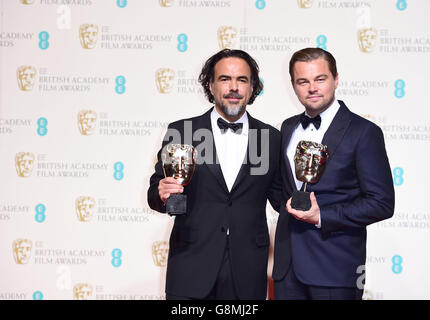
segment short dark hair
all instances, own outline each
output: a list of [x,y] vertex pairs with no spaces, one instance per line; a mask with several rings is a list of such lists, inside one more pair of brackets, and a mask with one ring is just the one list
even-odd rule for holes
[[294,81],[294,74],[293,72],[295,63],[299,61],[304,62],[309,62],[317,59],[322,58],[328,62],[328,67],[334,78],[336,78],[337,72],[336,61],[332,54],[324,49],[318,48],[304,48],[294,53],[290,61],[289,66],[289,70],[291,81]]
[[249,105],[253,103],[256,97],[260,94],[263,89],[263,84],[259,77],[259,69],[258,65],[254,59],[246,52],[241,50],[223,49],[208,59],[205,63],[203,67],[199,76],[198,80],[203,87],[206,96],[211,103],[215,102],[214,101],[214,97],[211,92],[209,84],[214,81],[214,69],[216,64],[221,60],[225,58],[234,57],[240,58],[246,61],[250,67],[251,73],[251,79],[250,79],[253,90],[250,98],[248,102]]

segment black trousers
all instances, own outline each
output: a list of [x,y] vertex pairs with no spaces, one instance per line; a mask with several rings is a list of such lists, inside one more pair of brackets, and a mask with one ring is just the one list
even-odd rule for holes
[[[230,259],[230,252],[228,244],[228,240],[226,246],[222,263],[216,279],[215,284],[207,296],[202,299],[197,300],[235,300],[239,299],[236,292]],[[197,298],[177,296],[169,294],[166,294],[166,300],[194,300]]]
[[296,276],[292,264],[289,270],[284,278],[284,279],[274,282],[274,296],[275,300],[362,300],[363,290],[355,287],[327,287],[307,285],[299,281]]

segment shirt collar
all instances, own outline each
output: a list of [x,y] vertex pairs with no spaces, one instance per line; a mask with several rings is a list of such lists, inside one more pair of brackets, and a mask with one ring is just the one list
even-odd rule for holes
[[[321,126],[325,128],[327,128],[331,123],[340,107],[340,105],[337,99],[334,99],[332,103],[326,110],[319,114],[321,118]],[[305,110],[305,114],[308,116],[309,116],[306,111]]]

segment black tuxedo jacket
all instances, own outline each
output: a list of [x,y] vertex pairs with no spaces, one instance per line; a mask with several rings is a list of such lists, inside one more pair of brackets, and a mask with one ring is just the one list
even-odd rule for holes
[[[322,143],[328,146],[329,156],[325,170],[317,183],[307,185],[307,191],[315,193],[320,210],[321,230],[311,224],[299,221],[283,210],[279,216],[275,239],[273,279],[278,280],[283,279],[292,261],[295,274],[301,282],[311,285],[337,287],[356,287],[358,278],[362,275],[362,269],[356,270],[359,266],[365,264],[366,254],[366,225],[391,217],[394,212],[394,189],[391,172],[385,149],[383,133],[377,125],[351,112],[342,101],[338,101],[341,106],[324,136]],[[281,128],[283,157],[281,168],[283,187],[286,194],[291,195],[296,188],[292,170],[286,152],[292,133],[299,124],[298,115],[284,121]]]
[[[170,236],[169,253],[166,280],[166,294],[196,298],[203,298],[208,295],[214,284],[222,262],[228,238],[232,270],[239,299],[265,299],[267,292],[267,269],[269,246],[270,242],[266,217],[266,206],[268,198],[274,210],[279,211],[281,195],[280,164],[280,134],[278,130],[253,118],[248,114],[250,132],[257,133],[257,139],[252,142],[249,135],[247,155],[230,193],[228,190],[220,166],[216,160],[216,152],[213,140],[208,143],[215,152],[211,155],[205,150],[199,150],[199,156],[210,160],[196,165],[196,169],[189,185],[185,186],[184,192],[187,196],[187,215],[177,216]],[[179,135],[182,143],[191,144],[198,148],[202,141],[202,129],[212,132],[210,116],[212,109],[201,116],[170,123],[163,146]],[[165,212],[165,207],[158,194],[158,183],[164,176],[159,151],[154,173],[150,179],[150,186],[148,192],[148,202],[151,208],[160,212]],[[260,155],[266,153],[268,162],[267,173],[258,175],[252,173],[261,165],[250,159],[255,151]],[[269,138],[266,142],[261,143],[262,134]],[[194,135],[191,139],[190,129]]]

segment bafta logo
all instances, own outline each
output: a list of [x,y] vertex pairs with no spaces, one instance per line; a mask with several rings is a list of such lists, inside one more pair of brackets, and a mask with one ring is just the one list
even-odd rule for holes
[[161,93],[170,93],[173,88],[175,74],[173,70],[168,68],[161,68],[156,71],[155,78],[156,83],[158,91]]
[[89,110],[81,110],[78,114],[78,126],[79,130],[82,135],[91,135],[95,132],[96,128],[97,114],[95,111]]
[[363,293],[362,300],[373,300],[374,298],[373,299],[373,294],[370,290],[366,289],[365,289]]
[[30,259],[31,255],[32,243],[30,240],[26,239],[18,239],[14,241],[12,245],[13,249],[13,253],[16,264],[27,264]]
[[35,158],[33,154],[28,152],[20,152],[15,155],[15,166],[17,173],[18,177],[28,177],[31,175],[34,165],[34,160]]
[[156,266],[163,267],[165,267],[167,264],[169,247],[168,243],[165,241],[155,241],[152,246],[152,252],[153,260]]
[[311,206],[310,193],[305,191],[308,183],[316,183],[320,178],[325,168],[326,163],[329,156],[328,146],[311,141],[300,140],[297,146],[294,159],[296,179],[304,183],[304,187],[303,191],[299,190],[295,190],[293,193],[291,203],[292,208],[305,211],[309,210]]
[[32,66],[24,66],[26,65],[18,67],[17,72],[17,76],[18,86],[20,90],[25,91],[30,91],[32,90],[35,83],[36,75],[36,69]]
[[375,47],[376,43],[377,35],[377,30],[373,28],[363,28],[358,30],[358,41],[359,47],[361,51],[367,53],[372,52]]
[[21,0],[21,3],[23,4],[30,5],[28,4],[33,4],[34,2],[34,0]]
[[93,24],[82,24],[79,28],[79,35],[82,48],[87,49],[92,49],[96,46],[98,35],[98,26],[97,26]]
[[220,49],[227,49],[225,48],[231,49],[234,47],[236,36],[237,38],[237,32],[235,28],[231,26],[222,26],[218,28],[218,33],[217,31],[218,37],[218,41]]
[[311,8],[313,4],[313,1],[315,0],[298,0],[298,4],[300,8]]
[[366,119],[375,123],[377,123],[377,121],[376,117],[371,114],[361,114],[359,115]]
[[95,202],[94,198],[87,196],[79,196],[75,201],[75,207],[78,220],[82,222],[86,222],[90,221],[93,215],[94,210],[95,206]]
[[159,0],[159,3],[161,7],[171,7],[173,4],[174,0]]
[[92,294],[93,290],[92,286],[90,284],[84,283],[77,283],[73,288],[73,298],[76,300],[88,300]]

